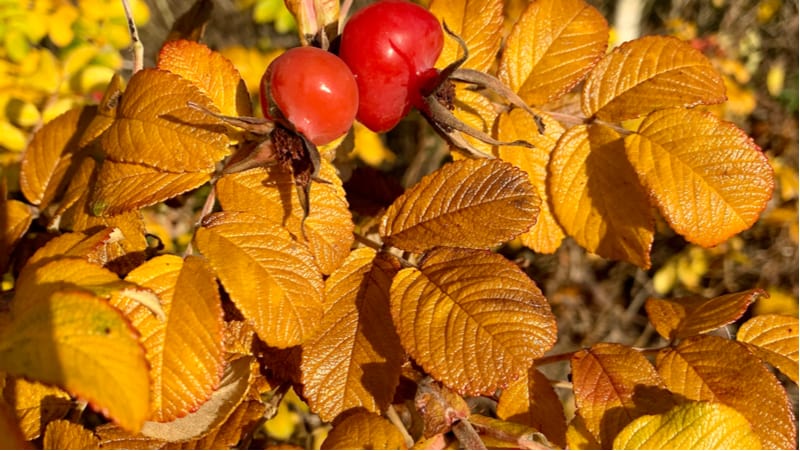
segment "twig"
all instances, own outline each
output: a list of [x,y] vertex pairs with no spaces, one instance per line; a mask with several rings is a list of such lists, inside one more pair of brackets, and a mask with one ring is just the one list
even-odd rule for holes
[[452,431],[462,446],[463,449],[482,450],[488,449],[481,439],[478,433],[472,425],[466,418],[453,424]]
[[386,415],[389,420],[399,431],[403,437],[405,441],[406,446],[410,449],[413,447],[415,442],[413,438],[410,434],[400,418],[393,405],[389,405],[389,406],[386,412]]
[[133,54],[133,72],[134,74],[143,68],[144,54],[144,49],[139,37],[136,25],[133,17],[131,8],[128,0],[122,0],[123,6],[127,20],[132,42],[131,46]]

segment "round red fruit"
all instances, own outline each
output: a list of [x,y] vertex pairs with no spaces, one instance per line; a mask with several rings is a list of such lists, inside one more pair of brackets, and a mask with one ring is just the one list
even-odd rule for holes
[[261,80],[260,93],[261,106],[266,118],[278,121],[284,119],[316,146],[326,144],[347,133],[353,122],[358,108],[358,88],[352,73],[346,64],[337,56],[315,47],[298,47],[288,50],[272,61]]
[[373,131],[382,132],[393,128],[409,111],[413,104],[417,104],[422,90],[430,79],[436,76],[436,71],[432,69],[442,50],[444,36],[438,20],[426,9],[404,0],[384,0],[372,4],[356,12],[348,21],[342,33],[339,54],[354,74],[358,84],[359,100],[357,119]]

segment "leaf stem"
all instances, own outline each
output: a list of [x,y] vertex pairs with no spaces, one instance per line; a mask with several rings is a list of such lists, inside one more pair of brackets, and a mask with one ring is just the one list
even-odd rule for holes
[[466,418],[453,424],[452,431],[462,446],[462,449],[481,450],[486,450],[487,448],[481,439],[478,433],[472,425]]
[[392,405],[389,406],[386,412],[386,416],[389,420],[399,431],[403,437],[406,445],[409,450],[414,446],[415,441],[408,431],[398,414]]
[[144,54],[144,49],[138,34],[138,32],[132,13],[129,0],[122,0],[122,3],[127,21],[132,43],[131,44],[133,55],[133,72],[134,74],[143,68]]

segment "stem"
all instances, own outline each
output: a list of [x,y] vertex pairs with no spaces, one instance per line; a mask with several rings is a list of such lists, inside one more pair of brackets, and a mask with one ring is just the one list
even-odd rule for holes
[[386,415],[389,420],[399,431],[403,437],[406,445],[409,450],[414,446],[414,440],[403,423],[398,414],[392,405],[389,406],[386,412]]
[[[385,252],[388,246],[384,244],[375,241],[358,233],[354,232],[353,235],[356,241],[379,252]],[[417,265],[411,262],[405,257],[399,256],[393,254],[391,255],[398,259],[403,267],[418,267]]]
[[138,31],[133,17],[131,8],[128,0],[122,0],[122,4],[124,9],[132,42],[131,46],[133,54],[133,72],[134,74],[143,68],[143,62],[144,58],[143,54],[144,50],[143,46],[139,38]]
[[463,449],[482,450],[487,450],[486,446],[481,439],[479,435],[470,422],[466,419],[453,423],[452,431],[462,446]]
[[557,354],[540,358],[534,361],[534,366],[538,367],[539,366],[555,363],[571,359],[572,357],[577,351],[573,351],[567,353]]

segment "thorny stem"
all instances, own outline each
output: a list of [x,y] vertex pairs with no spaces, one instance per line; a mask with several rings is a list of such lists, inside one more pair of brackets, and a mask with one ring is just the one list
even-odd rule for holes
[[386,412],[386,416],[389,420],[399,431],[403,437],[406,445],[409,450],[414,446],[414,440],[403,423],[393,405],[389,405],[389,406]]
[[122,0],[122,3],[125,13],[132,42],[131,46],[133,54],[133,72],[134,74],[143,68],[143,63],[144,57],[143,55],[144,49],[139,37],[137,28],[133,17],[131,8],[128,0]]

